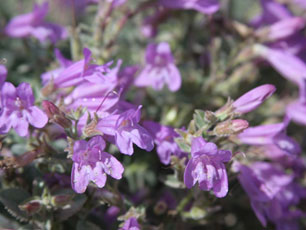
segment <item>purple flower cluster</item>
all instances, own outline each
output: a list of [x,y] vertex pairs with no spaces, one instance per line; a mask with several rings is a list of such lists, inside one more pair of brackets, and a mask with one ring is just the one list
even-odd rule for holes
[[[262,13],[254,18],[251,23],[256,29],[255,34],[262,40],[262,44],[258,44],[254,46],[254,52],[263,58],[284,77],[298,86],[300,91],[300,98],[294,102],[288,105],[287,112],[288,117],[297,123],[306,125],[306,120],[302,115],[306,108],[305,100],[306,62],[304,53],[306,46],[306,39],[301,30],[305,28],[305,19],[301,17],[295,17],[286,6],[276,1],[270,0],[262,0],[261,3],[262,9]],[[294,4],[303,6],[302,1],[296,1]]]
[[[235,22],[227,23],[214,14],[220,9],[221,0],[159,0],[152,3],[147,1],[138,5],[138,8],[129,8],[126,0],[106,0],[106,8],[97,0],[68,1],[56,3],[67,8],[75,7],[74,13],[82,12],[90,3],[99,3],[93,7],[97,12],[93,29],[86,26],[74,25],[70,41],[74,60],[68,60],[57,47],[54,53],[58,66],[40,75],[43,88],[35,103],[34,93],[29,83],[21,83],[16,87],[7,80],[7,68],[0,64],[0,135],[6,135],[13,129],[20,137],[28,137],[28,145],[34,148],[21,167],[40,157],[53,157],[59,147],[61,156],[68,152],[66,165],[72,166],[69,184],[76,193],[85,193],[87,189],[93,193],[85,206],[90,206],[99,195],[99,200],[110,204],[105,220],[113,223],[116,218],[123,221],[120,230],[138,230],[146,225],[144,209],[131,207],[126,215],[118,217],[125,208],[140,203],[150,190],[145,187],[136,194],[120,194],[118,186],[100,190],[94,188],[105,188],[107,176],[119,181],[125,176],[129,183],[134,180],[134,164],[125,170],[127,159],[140,149],[149,152],[156,148],[157,156],[165,169],[174,173],[163,178],[166,185],[191,193],[179,202],[173,198],[168,189],[160,190],[163,196],[157,197],[158,204],[153,209],[154,214],[159,215],[171,210],[171,215],[199,220],[205,215],[212,212],[210,199],[206,199],[204,190],[219,198],[225,197],[229,192],[229,178],[236,176],[250,200],[251,206],[264,228],[271,222],[277,230],[298,229],[298,220],[306,214],[297,206],[306,196],[306,192],[299,180],[305,169],[301,157],[302,147],[290,135],[289,125],[293,121],[306,126],[306,39],[302,31],[306,25],[304,17],[294,16],[288,5],[294,4],[306,9],[304,1],[298,0],[286,1],[260,0],[261,13],[251,20],[248,26]],[[179,129],[172,127],[185,125],[180,116],[189,117],[189,105],[173,104],[164,106],[161,110],[154,108],[159,102],[152,95],[163,95],[165,87],[173,94],[182,88],[183,80],[192,83],[191,91],[197,88],[215,95],[224,85],[217,89],[221,80],[235,84],[241,80],[237,73],[244,66],[255,68],[263,63],[271,66],[299,88],[299,98],[285,105],[285,112],[254,127],[249,127],[249,121],[243,116],[256,109],[275,93],[276,87],[271,84],[264,84],[252,89],[235,100],[228,99],[227,104],[216,110],[196,110],[189,124]],[[183,79],[175,58],[177,50],[175,45],[154,38],[158,33],[158,24],[170,17],[170,13],[181,9],[198,11],[193,13],[200,18],[191,30],[192,36],[199,25],[210,25],[209,37],[203,40],[210,40],[214,54],[209,54],[210,46],[207,50],[210,68],[208,79],[204,70],[205,78]],[[7,36],[18,38],[33,37],[44,43],[48,41],[53,44],[69,36],[64,27],[45,21],[50,7],[46,2],[35,6],[32,12],[17,16],[8,23],[4,31]],[[152,39],[146,47],[143,65],[126,65],[112,53],[120,32],[128,21],[141,11],[148,8],[154,13],[145,19],[142,25],[143,34]],[[251,45],[246,48],[251,57],[229,60],[229,66],[225,66],[222,55],[227,57],[228,53],[222,50],[226,43],[233,39],[223,39],[219,27],[230,31],[235,29],[244,36]],[[45,179],[49,187],[53,187],[52,176],[57,177],[55,183],[67,187],[66,176],[51,173]],[[124,14],[110,32],[107,27],[115,10]],[[202,100],[205,106],[213,108],[221,102],[221,98]],[[195,45],[202,53],[192,51],[190,56],[201,56],[206,49],[200,43]],[[48,143],[63,137],[65,146],[58,146]],[[185,88],[172,100],[190,100],[183,95]],[[165,113],[161,123],[156,121],[159,112]],[[53,194],[53,190],[45,190],[52,196],[57,196],[59,204],[62,197]],[[199,206],[203,200],[207,201],[204,212]],[[139,179],[136,173],[139,184],[144,184],[147,175]],[[126,155],[116,158],[116,151]],[[149,182],[157,179],[148,174]],[[77,196],[76,200],[88,196],[83,194]],[[244,151],[247,157],[242,159],[240,153]],[[139,91],[130,97],[132,90]],[[247,158],[248,153],[255,158]],[[0,164],[6,167],[1,158]],[[94,208],[87,213],[95,212]],[[229,79],[225,79],[229,72]]]
[[[64,102],[66,110],[74,111],[80,107],[86,108],[87,112],[79,119],[78,128],[79,135],[86,134],[90,131],[95,131],[95,135],[101,134],[90,139],[88,143],[82,140],[74,143],[74,149],[72,159],[74,163],[72,174],[72,186],[76,192],[84,192],[89,182],[92,181],[96,183],[98,187],[103,187],[106,179],[105,173],[110,175],[115,178],[120,179],[123,172],[123,166],[112,156],[104,152],[105,144],[105,140],[116,145],[121,153],[131,155],[134,153],[133,144],[147,151],[151,151],[154,146],[153,138],[149,132],[139,124],[141,115],[141,106],[136,106],[124,101],[122,93],[127,90],[131,83],[125,79],[131,79],[135,73],[135,67],[127,67],[120,72],[121,62],[119,59],[116,66],[111,68],[112,62],[102,65],[91,64],[91,53],[88,49],[84,49],[84,59],[76,62],[72,62],[63,58],[59,51],[56,51],[56,55],[60,64],[59,68],[43,74],[41,77],[46,88],[53,87],[52,95],[56,92],[56,100]],[[96,123],[90,130],[86,120],[98,116]],[[72,87],[73,90],[66,90]]]

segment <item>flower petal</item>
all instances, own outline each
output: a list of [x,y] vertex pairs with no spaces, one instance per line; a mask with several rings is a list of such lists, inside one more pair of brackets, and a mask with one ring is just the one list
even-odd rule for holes
[[46,114],[36,106],[33,106],[29,108],[26,114],[27,114],[27,118],[30,124],[33,126],[37,128],[42,128],[47,124],[48,120],[48,118]]
[[102,152],[101,154],[101,158],[102,166],[105,172],[106,173],[116,179],[121,179],[124,169],[123,165],[114,157],[111,155],[105,152]]
[[88,165],[83,165],[81,168],[80,165],[78,163],[74,163],[72,167],[71,178],[71,184],[74,191],[78,193],[84,193],[88,185],[91,178],[92,170],[90,166]]

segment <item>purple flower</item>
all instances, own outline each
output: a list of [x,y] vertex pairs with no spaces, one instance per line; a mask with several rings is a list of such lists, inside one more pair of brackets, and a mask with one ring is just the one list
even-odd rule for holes
[[306,115],[306,104],[299,101],[295,101],[287,106],[286,111],[286,115],[295,122],[299,124],[306,125],[306,118],[305,113]]
[[104,65],[100,65],[90,64],[91,58],[91,51],[85,47],[83,51],[84,57],[85,58],[81,60],[74,63],[66,63],[67,68],[64,68],[54,79],[53,83],[56,88],[63,88],[80,85],[82,83],[87,81],[89,82],[102,83],[104,82],[105,74],[109,72],[109,65],[112,63],[108,63]]
[[301,150],[299,145],[296,141],[291,138],[287,136],[285,132],[289,122],[287,117],[283,122],[275,124],[261,125],[262,126],[251,127],[245,130],[240,134],[238,136],[241,141],[246,144],[255,145],[274,145],[276,146],[285,153],[294,156],[299,154]]
[[269,48],[261,45],[257,45],[255,48],[255,52],[266,60],[284,77],[291,81],[292,81],[299,85],[303,81],[305,80],[306,76],[306,65],[301,59],[285,50],[275,49]]
[[230,151],[223,150],[219,150],[215,144],[211,142],[207,142],[201,137],[197,137],[192,140],[191,153],[191,158],[188,163],[185,170],[184,177],[184,182],[187,188],[192,188],[198,181],[200,189],[206,191],[213,190],[215,195],[220,198],[226,196],[228,189],[228,182],[226,169],[224,163],[230,161],[232,155]]
[[84,140],[76,141],[73,146],[73,155],[72,157],[73,163],[71,175],[71,180],[72,188],[78,193],[84,193],[90,181],[94,182],[99,188],[105,187],[106,179],[106,174],[107,174],[116,179],[121,179],[124,169],[121,163],[114,157],[108,153],[104,152],[103,151],[106,145],[105,142],[101,136],[96,136],[92,138],[88,142]]
[[265,40],[274,41],[276,40],[285,38],[290,36],[302,29],[305,25],[305,22],[303,18],[299,17],[293,17],[289,18],[286,18],[279,21],[266,27],[261,28],[255,32],[257,36],[264,39]]
[[176,155],[180,157],[184,154],[180,149],[176,142],[173,139],[180,136],[175,132],[173,128],[166,126],[161,125],[158,123],[151,121],[145,121],[144,123],[143,121],[143,126],[147,129],[152,136],[156,145],[157,145],[157,152],[160,160],[163,164],[167,165],[169,164],[171,159],[171,155]]
[[269,220],[275,224],[276,224],[277,230],[294,229],[298,226],[298,220],[301,216],[301,212],[298,210],[290,210],[290,207],[298,204],[301,197],[305,197],[305,190],[293,182],[294,177],[290,175],[285,174],[282,169],[270,163],[264,162],[257,162],[253,163],[249,166],[242,165],[239,163],[235,162],[234,166],[235,170],[240,172],[238,178],[242,186],[248,195],[251,201],[251,205],[258,219],[259,219],[263,226],[267,226],[267,220]]
[[81,60],[69,65],[58,74],[56,78],[54,78],[54,84],[56,88],[63,88],[77,85],[84,81],[83,76],[83,74],[88,67],[91,59],[91,51],[85,48],[83,51],[84,57],[85,58]]
[[67,38],[67,31],[62,27],[55,24],[45,22],[44,19],[48,12],[48,3],[46,2],[40,6],[35,5],[33,11],[29,13],[17,16],[11,20],[7,26],[6,25],[5,31],[8,36],[13,37],[19,38],[32,36],[36,38],[42,42],[49,40],[53,43],[55,43],[59,40]]
[[259,106],[268,98],[274,93],[276,89],[274,85],[268,84],[267,84],[257,87],[246,93],[234,101],[233,105],[234,107],[235,112],[242,114],[247,113],[255,109]]
[[121,95],[124,95],[130,87],[134,82],[134,77],[139,68],[140,67],[133,65],[135,66],[129,66],[125,67],[122,71],[119,72],[118,77],[118,86],[122,91]]
[[105,87],[105,85],[101,84],[83,83],[75,88],[75,89],[70,95],[65,98],[65,103],[67,104],[67,108],[72,109],[76,109],[81,106],[85,108],[90,112],[98,112],[105,111],[113,107],[118,102],[120,97],[120,93],[114,93],[110,90]]
[[41,77],[43,86],[44,85],[45,85],[52,80],[56,79],[62,71],[73,63],[72,61],[65,58],[58,49],[55,49],[55,56],[60,65],[60,67],[56,69],[52,70],[42,74]]
[[219,10],[219,4],[218,0],[174,0],[176,1],[170,0],[160,0],[160,4],[167,8],[176,9],[191,9],[196,10],[204,14],[212,14]]
[[133,148],[133,143],[139,147],[147,151],[151,151],[154,147],[154,143],[152,138],[148,131],[138,124],[139,123],[141,114],[140,113],[141,106],[139,106],[137,110],[133,109],[130,109],[120,114],[116,114],[105,117],[100,120],[97,125],[97,129],[102,132],[115,138],[115,142],[121,153],[129,155],[132,155],[134,151]]
[[124,224],[122,228],[119,229],[121,230],[139,230],[141,229],[139,224],[138,223],[137,219],[134,217],[132,217],[130,218],[124,222]]
[[163,42],[158,44],[151,44],[147,47],[146,52],[146,65],[136,80],[134,85],[141,87],[151,86],[154,90],[161,90],[166,83],[171,91],[177,91],[181,86],[181,77],[178,69],[174,64],[174,59],[171,53],[170,47],[168,43]]
[[292,16],[291,14],[286,7],[277,2],[273,0],[261,0],[262,12],[262,13],[254,18],[251,22],[252,26],[258,27],[262,25],[272,24],[280,20],[284,19],[289,18]]
[[264,201],[268,201],[272,199],[286,186],[293,181],[293,177],[284,173],[282,170],[269,163],[265,162],[257,162],[253,163],[250,167],[235,162],[234,166],[235,170],[240,172],[238,178],[242,186],[249,196],[251,200]]
[[29,124],[37,128],[43,128],[46,124],[48,122],[48,118],[46,114],[36,106],[34,106],[34,98],[33,93],[31,87],[28,83],[21,83],[16,89],[11,83],[7,82],[3,85],[1,92],[1,104],[0,127],[0,133],[3,134],[7,133],[13,127],[20,136],[26,136],[28,133],[28,128]]
[[108,226],[109,226],[114,223],[117,219],[117,218],[120,213],[120,208],[116,206],[110,206],[106,211],[104,215],[103,216],[104,221],[106,222]]

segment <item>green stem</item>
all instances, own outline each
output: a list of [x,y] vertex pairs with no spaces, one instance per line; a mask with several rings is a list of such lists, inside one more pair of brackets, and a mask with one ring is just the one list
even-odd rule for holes
[[181,200],[181,201],[178,205],[176,211],[178,212],[176,213],[181,213],[185,207],[191,200],[193,197],[193,190],[191,189],[185,198]]

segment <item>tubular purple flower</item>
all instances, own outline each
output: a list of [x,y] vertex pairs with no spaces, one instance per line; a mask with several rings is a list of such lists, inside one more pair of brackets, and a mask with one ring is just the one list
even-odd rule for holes
[[255,109],[259,106],[268,98],[274,93],[276,89],[274,85],[269,84],[265,84],[255,88],[248,92],[243,95],[233,102],[234,111],[241,114],[247,113]]
[[298,229],[298,219],[302,216],[300,211],[289,208],[298,204],[301,197],[305,197],[305,191],[299,186],[293,182],[294,177],[291,175],[285,174],[282,169],[268,162],[256,162],[248,166],[243,165],[237,162],[233,164],[234,169],[240,172],[238,176],[239,181],[251,200],[251,205],[258,219],[259,219],[263,226],[267,225],[268,220],[275,224],[277,230],[292,229]]
[[16,88],[11,83],[7,82],[3,85],[1,92],[1,103],[0,126],[0,133],[3,134],[7,133],[13,127],[20,136],[26,136],[28,133],[28,128],[29,124],[37,128],[42,128],[48,123],[48,118],[46,114],[36,106],[34,106],[34,98],[33,93],[31,87],[28,83],[22,83]]
[[100,131],[115,138],[115,142],[121,153],[129,155],[132,155],[134,151],[133,148],[133,143],[139,147],[147,151],[151,151],[153,149],[154,145],[153,139],[147,130],[138,124],[140,119],[140,113],[141,105],[136,109],[130,109],[120,114],[110,115],[104,118],[99,121],[96,128]]
[[292,182],[294,178],[292,176],[285,174],[282,170],[271,164],[266,162],[258,162],[252,163],[249,167],[241,164],[235,161],[235,170],[240,172],[238,178],[242,186],[249,196],[251,200],[268,201],[272,199],[286,186]]
[[[77,86],[86,81],[96,83],[105,83],[106,74],[110,74],[108,77],[111,78],[111,74],[109,67],[111,63],[107,63],[104,65],[98,65],[90,64],[91,58],[91,52],[88,48],[84,48],[83,53],[85,58],[81,60],[69,65],[69,66],[59,73],[57,77],[54,80],[54,84],[56,88],[64,88],[73,86]],[[118,69],[120,66],[121,62],[118,60]]]
[[192,9],[200,12],[204,14],[212,14],[219,10],[220,5],[218,0],[178,0],[174,1],[172,0],[161,0],[159,1],[161,5],[167,8],[174,9]]
[[299,17],[292,17],[290,18],[286,18],[275,23],[271,25],[260,29],[255,32],[257,36],[265,40],[272,41],[285,38],[290,36],[297,32],[303,28],[305,27],[305,21],[303,18]]
[[84,57],[85,58],[81,60],[74,63],[70,65],[59,74],[57,78],[54,79],[54,85],[59,88],[63,88],[77,85],[84,81],[83,76],[84,71],[88,68],[90,60],[91,60],[91,53],[89,49],[85,48],[83,51]]
[[299,154],[301,150],[299,144],[294,140],[286,135],[285,132],[289,122],[289,118],[286,118],[282,123],[263,125],[249,128],[245,130],[240,134],[238,136],[241,141],[246,144],[255,145],[275,145],[285,153],[290,155],[295,156]]
[[90,181],[94,182],[99,188],[105,187],[106,179],[106,173],[112,177],[117,180],[121,179],[124,169],[121,163],[114,157],[108,153],[103,151],[105,148],[105,142],[101,136],[96,136],[92,138],[88,142],[84,140],[76,141],[73,146],[73,155],[72,157],[73,163],[71,175],[71,183],[73,190],[79,193],[84,193]]
[[53,80],[57,78],[62,71],[73,63],[72,61],[65,58],[58,49],[55,49],[55,56],[60,65],[60,67],[56,69],[46,72],[41,75],[42,83],[44,85],[45,85],[53,79]]
[[68,96],[66,97],[64,101],[68,108],[72,109],[76,109],[81,106],[88,109],[91,112],[98,112],[105,111],[111,108],[117,104],[120,98],[120,92],[117,93],[106,87],[110,87],[102,84],[84,83],[75,88],[73,92]]
[[256,45],[254,48],[255,53],[256,53],[262,57],[270,63],[281,75],[289,80],[294,82],[297,84],[301,84],[301,81],[304,81],[306,77],[306,65],[301,59],[285,50],[275,49],[270,48],[260,45]]
[[122,71],[119,72],[118,79],[118,88],[122,90],[122,94],[120,95],[124,95],[127,92],[130,87],[130,86],[134,84],[134,77],[139,68],[140,67],[133,65],[135,66],[129,66],[125,67]]
[[292,120],[297,123],[302,125],[306,125],[306,115],[305,117],[306,111],[306,104],[299,101],[295,101],[287,106],[286,111],[286,115]]
[[146,66],[141,72],[138,77],[135,81],[135,85],[141,87],[151,86],[154,90],[160,90],[165,86],[163,85],[167,85],[171,92],[177,91],[181,86],[181,82],[182,82],[180,73],[178,69],[174,64],[174,59],[171,53],[170,47],[168,43],[164,42],[157,44],[151,44],[147,46],[146,53]]
[[159,158],[162,163],[166,165],[170,164],[171,156],[171,155],[175,155],[179,157],[180,157],[185,154],[180,150],[180,149],[176,142],[175,142],[174,138],[179,137],[179,136],[174,130],[172,127],[160,125],[161,124],[151,121],[145,121],[144,120],[143,125],[149,132],[153,138],[155,143],[157,146],[157,151]]
[[191,158],[188,163],[185,170],[184,175],[184,182],[187,188],[191,188],[198,182],[201,190],[207,191],[212,190],[216,196],[220,198],[226,196],[228,189],[228,182],[226,169],[224,163],[230,161],[232,155],[230,151],[224,150],[218,150],[216,145],[211,142],[207,142],[201,137],[197,137],[192,140],[191,153]]
[[261,0],[262,12],[262,13],[251,20],[251,24],[256,27],[262,26],[263,25],[272,24],[283,19],[289,18],[293,16],[292,15],[286,7],[279,3],[273,0]]
[[9,36],[19,38],[31,36],[37,38],[40,42],[44,42],[49,39],[52,43],[56,43],[58,40],[65,39],[68,35],[66,30],[62,27],[58,25],[50,23],[45,22],[44,19],[48,12],[48,3],[46,2],[41,5],[42,6],[35,5],[33,11],[29,13],[17,16],[11,20],[5,29],[5,33]]

